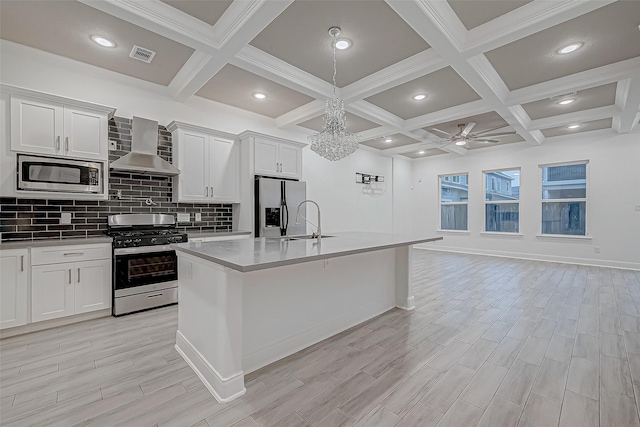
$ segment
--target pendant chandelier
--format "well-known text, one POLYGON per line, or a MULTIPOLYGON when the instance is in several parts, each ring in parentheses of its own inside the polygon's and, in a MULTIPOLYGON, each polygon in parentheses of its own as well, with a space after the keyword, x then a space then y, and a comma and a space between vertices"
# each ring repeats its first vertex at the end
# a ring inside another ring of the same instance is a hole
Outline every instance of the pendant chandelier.
POLYGON ((326 100, 324 118, 323 131, 309 136, 308 140, 311 144, 311 150, 323 157, 332 161, 337 161, 342 159, 355 152, 358 148, 358 143, 360 139, 360 135, 356 133, 351 133, 346 130, 346 114, 344 109, 343 100, 336 96, 336 47, 337 37, 340 33, 340 28, 336 27, 331 27, 329 33, 333 39, 332 47, 333 49, 333 97, 326 100))

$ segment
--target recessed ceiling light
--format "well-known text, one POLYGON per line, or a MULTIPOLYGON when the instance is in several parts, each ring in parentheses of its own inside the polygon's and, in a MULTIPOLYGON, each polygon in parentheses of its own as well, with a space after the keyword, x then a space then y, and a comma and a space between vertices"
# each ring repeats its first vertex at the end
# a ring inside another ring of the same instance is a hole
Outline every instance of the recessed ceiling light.
POLYGON ((557 103, 557 104, 562 105, 567 105, 572 103, 576 101, 576 99, 574 98, 570 98, 568 99, 562 100, 558 102, 557 103))
POLYGON ((104 47, 114 47, 115 43, 103 37, 99 36, 92 36, 91 39, 96 43, 104 47))
POLYGON ((253 97, 257 99, 265 99, 267 97, 266 94, 258 92, 253 94, 253 97))
POLYGON ((580 124, 573 124, 575 125, 570 125, 566 128, 571 129, 575 129, 580 127, 580 124))
POLYGON ((567 54, 575 51, 582 47, 585 44, 581 42, 576 42, 578 43, 573 43, 561 48, 556 52, 559 54, 567 54))
POLYGON ((422 150, 417 153, 419 154, 425 154, 425 152, 426 151, 422 150))
POLYGON ((466 145, 466 140, 463 139, 463 140, 456 141, 455 145, 461 146, 466 145))
POLYGON ((422 100, 426 98, 428 96, 425 94, 417 94, 412 97, 412 99, 417 100, 422 100))
POLYGON ((344 50, 349 48, 352 44, 350 40, 342 38, 342 39, 337 40, 336 45, 336 49, 340 50, 344 50))
POLYGON ((393 142, 394 141, 390 138, 386 138, 385 137, 384 142, 389 143, 393 142))

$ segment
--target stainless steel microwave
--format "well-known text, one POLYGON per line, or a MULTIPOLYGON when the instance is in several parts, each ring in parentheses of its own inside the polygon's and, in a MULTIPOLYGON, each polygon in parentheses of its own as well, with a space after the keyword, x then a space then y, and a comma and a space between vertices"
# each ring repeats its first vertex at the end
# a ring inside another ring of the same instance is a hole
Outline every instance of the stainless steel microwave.
POLYGON ((18 155, 17 173, 18 177, 18 190, 43 191, 78 193, 102 193, 103 185, 102 172, 103 164, 98 162, 91 162, 79 160, 23 155, 18 155))

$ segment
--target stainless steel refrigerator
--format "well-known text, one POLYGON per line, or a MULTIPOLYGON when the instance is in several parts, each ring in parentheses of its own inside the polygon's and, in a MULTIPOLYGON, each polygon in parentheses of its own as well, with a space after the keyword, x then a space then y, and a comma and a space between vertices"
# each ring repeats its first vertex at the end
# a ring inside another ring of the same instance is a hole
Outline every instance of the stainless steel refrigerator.
MULTIPOLYGON (((295 224, 298 205, 306 199, 306 182, 294 181, 262 177, 255 177, 255 237, 277 237, 281 236, 306 234, 306 221, 301 217, 299 226, 295 224)), ((301 216, 306 216, 306 207, 304 204, 300 209, 301 216)))

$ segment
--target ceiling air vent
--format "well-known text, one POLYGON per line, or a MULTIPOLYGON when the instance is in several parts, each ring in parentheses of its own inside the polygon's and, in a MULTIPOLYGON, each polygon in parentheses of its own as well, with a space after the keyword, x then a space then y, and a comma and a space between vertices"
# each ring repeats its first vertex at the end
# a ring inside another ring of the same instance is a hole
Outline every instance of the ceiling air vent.
POLYGON ((146 63, 150 63, 155 56, 156 52, 136 45, 134 45, 129 57, 145 62, 146 63))

